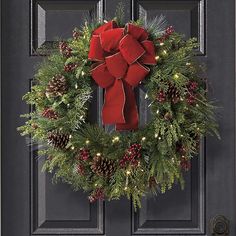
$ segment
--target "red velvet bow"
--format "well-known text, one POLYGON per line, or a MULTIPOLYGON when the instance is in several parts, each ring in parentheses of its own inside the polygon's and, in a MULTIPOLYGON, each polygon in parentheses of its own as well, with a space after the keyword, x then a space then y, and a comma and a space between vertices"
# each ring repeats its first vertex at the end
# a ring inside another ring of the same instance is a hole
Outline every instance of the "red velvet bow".
POLYGON ((93 34, 90 43, 90 49, 88 58, 93 61, 97 61, 92 66, 91 75, 99 86, 105 89, 105 97, 102 112, 102 116, 103 124, 115 124, 117 130, 132 130, 138 128, 138 112, 133 88, 136 86, 146 77, 150 70, 142 64, 151 65, 156 65, 155 54, 155 49, 152 41, 147 40, 149 34, 142 28, 132 24, 127 24, 125 28, 118 28, 114 21, 110 21, 93 31, 93 34))

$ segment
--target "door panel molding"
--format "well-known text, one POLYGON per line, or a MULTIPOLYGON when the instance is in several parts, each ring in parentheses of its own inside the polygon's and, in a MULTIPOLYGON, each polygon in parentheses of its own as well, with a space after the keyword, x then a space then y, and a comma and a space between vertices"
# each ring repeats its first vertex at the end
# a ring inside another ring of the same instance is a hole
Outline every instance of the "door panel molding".
POLYGON ((30 209, 31 231, 32 234, 44 234, 48 235, 55 234, 74 234, 78 235, 83 234, 98 234, 96 235, 104 234, 104 203, 99 200, 96 204, 92 204, 87 200, 87 196, 81 192, 73 192, 69 186, 60 184, 55 185, 51 184, 51 176, 41 171, 45 158, 46 157, 38 157, 38 146, 33 144, 30 148, 31 175, 30 193, 31 191, 31 211, 30 209), (67 193, 62 196, 57 196, 56 193, 60 194, 64 188, 67 193), (56 203, 52 205, 53 196, 56 202, 56 203), (78 207, 77 211, 72 209, 78 207), (73 203, 65 201, 67 199, 73 203), (62 210, 59 209, 61 206, 62 210), (64 202, 64 204, 59 204, 64 202))
MULTIPOLYGON (((167 216, 166 215, 162 218, 156 219, 154 213, 153 206, 150 205, 153 204, 152 199, 144 198, 142 204, 142 208, 136 212, 132 208, 132 234, 143 234, 147 235, 151 234, 184 234, 182 235, 191 234, 205 234, 205 198, 206 200, 205 191, 205 181, 206 183, 205 174, 205 140, 202 140, 200 148, 200 153, 199 157, 195 157, 192 162, 192 167, 189 186, 190 188, 190 198, 191 198, 189 211, 190 211, 189 219, 181 219, 181 214, 175 219, 173 218, 175 213, 173 210, 173 214, 169 211, 170 218, 163 219, 167 216), (149 207, 148 209, 148 203, 150 204, 149 207), (147 201, 151 201, 150 203, 147 201)), ((158 193, 156 199, 157 197, 157 208, 159 203, 160 204, 167 206, 168 202, 162 201, 162 198, 158 203, 158 197, 162 197, 158 193)), ((175 195, 174 190, 170 190, 170 193, 165 193, 173 195, 172 200, 174 200, 175 195)))
POLYGON ((192 1, 180 0, 152 0, 148 1, 142 0, 132 0, 132 8, 131 6, 132 19, 137 20, 135 19, 142 18, 146 22, 149 17, 152 18, 158 15, 163 14, 167 19, 174 27, 178 32, 185 34, 187 38, 194 37, 198 38, 199 46, 197 50, 197 55, 202 56, 206 56, 206 0, 196 0, 192 1))
POLYGON ((30 24, 30 55, 34 56, 43 55, 47 54, 47 51, 53 51, 57 46, 59 40, 64 39, 71 37, 73 28, 76 26, 81 26, 85 17, 96 17, 102 19, 103 16, 104 0, 93 0, 89 1, 73 0, 30 0, 30 17, 31 15, 30 24))

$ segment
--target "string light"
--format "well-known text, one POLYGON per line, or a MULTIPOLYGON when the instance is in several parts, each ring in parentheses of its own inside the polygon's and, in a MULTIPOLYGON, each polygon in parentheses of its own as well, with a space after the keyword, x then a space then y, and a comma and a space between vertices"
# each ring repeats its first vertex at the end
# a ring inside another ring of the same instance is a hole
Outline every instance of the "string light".
POLYGON ((90 143, 89 139, 88 141, 87 139, 85 143, 88 145, 90 143))
POLYGON ((148 94, 146 92, 145 97, 146 100, 148 98, 148 94))
POLYGON ((146 139, 146 137, 142 137, 142 139, 140 140, 145 141, 146 139))
POLYGON ((187 61, 186 66, 190 66, 192 64, 188 62, 187 61))
POLYGON ((196 104, 196 107, 199 107, 199 104, 196 104))
POLYGON ((127 170, 126 173, 128 175, 132 174, 131 173, 131 171, 127 170))
POLYGON ((128 189, 127 185, 124 189, 126 192, 128 189))
POLYGON ((76 82, 75 87, 76 90, 78 88, 78 84, 76 82))
POLYGON ((176 73, 174 76, 175 79, 178 79, 179 77, 180 76, 176 73))
POLYGON ((67 107, 70 107, 70 104, 68 102, 67 107))
POLYGON ((121 139, 117 136, 113 138, 112 142, 114 143, 119 141, 121 139))
POLYGON ((72 137, 72 135, 69 135, 69 139, 73 138, 72 137))
POLYGON ((96 156, 101 156, 101 153, 97 153, 96 156))
POLYGON ((160 46, 163 46, 165 44, 162 42, 161 41, 160 46))
POLYGON ((156 60, 160 60, 158 59, 161 57, 157 56, 155 58, 156 60))
POLYGON ((154 137, 157 138, 158 136, 158 134, 155 134, 154 137))
POLYGON ((158 137, 159 140, 161 140, 161 137, 158 137))
POLYGON ((108 23, 108 21, 106 20, 104 20, 104 23, 108 23))
POLYGON ((159 114, 159 110, 158 111, 157 109, 156 114, 159 114))
POLYGON ((76 148, 73 146, 72 145, 71 150, 74 150, 76 148))
POLYGON ((93 185, 96 187, 99 185, 96 183, 93 185))
POLYGON ((81 121, 83 119, 83 115, 81 115, 80 118, 81 121))
POLYGON ((182 133, 180 136, 181 137, 183 137, 182 133))
POLYGON ((165 50, 163 50, 163 54, 166 55, 167 55, 167 51, 165 50))
POLYGON ((82 70, 81 75, 84 76, 85 74, 84 70, 83 72, 82 70))

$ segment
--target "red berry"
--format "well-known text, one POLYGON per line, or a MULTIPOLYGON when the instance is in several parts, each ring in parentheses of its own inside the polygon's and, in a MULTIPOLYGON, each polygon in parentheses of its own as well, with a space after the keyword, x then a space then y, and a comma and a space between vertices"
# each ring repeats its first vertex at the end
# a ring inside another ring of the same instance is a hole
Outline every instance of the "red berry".
POLYGON ((79 156, 80 160, 85 161, 89 159, 90 155, 90 154, 89 150, 85 149, 81 149, 79 152, 79 156))
POLYGON ((95 190, 88 198, 91 203, 95 202, 97 200, 104 200, 105 196, 104 191, 102 188, 99 188, 95 190))
POLYGON ((70 72, 74 70, 77 66, 77 65, 73 63, 69 63, 69 64, 64 66, 64 71, 66 72, 70 72))
POLYGON ((84 165, 80 164, 77 165, 77 170, 80 175, 84 175, 85 174, 85 170, 84 165))
POLYGON ((196 90, 198 86, 198 83, 194 81, 191 81, 190 83, 189 81, 188 88, 191 92, 192 91, 196 90))
POLYGON ((42 116, 49 119, 54 119, 54 120, 58 119, 58 115, 53 109, 49 108, 45 108, 43 112, 42 111, 42 116))
POLYGON ((135 143, 131 145, 126 151, 122 159, 121 159, 119 164, 121 168, 127 167, 125 166, 129 164, 130 164, 135 167, 136 166, 138 165, 138 160, 141 156, 141 148, 142 148, 141 144, 140 144, 135 143))
POLYGON ((174 30, 173 26, 169 26, 165 31, 165 34, 169 36, 170 35, 174 32, 174 30))
POLYGON ((189 105, 193 105, 196 101, 196 97, 194 95, 190 95, 187 97, 187 101, 189 105))
POLYGON ((166 100, 166 96, 164 92, 162 91, 160 91, 156 98, 158 102, 162 102, 161 103, 165 101, 166 100))
POLYGON ((181 167, 184 171, 188 171, 191 167, 191 163, 189 159, 185 157, 181 157, 180 164, 181 167))

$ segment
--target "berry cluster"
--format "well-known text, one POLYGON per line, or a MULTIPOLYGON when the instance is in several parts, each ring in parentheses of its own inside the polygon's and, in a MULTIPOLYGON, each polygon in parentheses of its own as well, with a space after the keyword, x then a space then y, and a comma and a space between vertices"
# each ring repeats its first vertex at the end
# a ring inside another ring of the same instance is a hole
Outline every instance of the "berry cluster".
POLYGON ((58 115, 53 109, 49 108, 45 108, 42 113, 42 116, 46 118, 55 120, 58 119, 58 115))
POLYGON ((176 150, 180 155, 184 155, 188 152, 187 151, 186 147, 182 144, 178 143, 176 146, 176 150))
POLYGON ((188 158, 183 156, 183 158, 182 156, 180 160, 180 164, 181 168, 185 171, 188 171, 191 167, 191 163, 189 159, 188 158))
POLYGON ((76 167, 77 172, 81 175, 84 175, 85 173, 85 165, 84 161, 87 161, 90 157, 90 153, 88 149, 83 148, 81 149, 80 149, 76 157, 78 161, 78 163, 76 167))
POLYGON ((169 26, 165 31, 165 33, 161 36, 163 37, 158 38, 159 43, 163 43, 166 39, 168 39, 170 35, 174 32, 174 30, 173 26, 169 26))
POLYGON ((156 98, 157 101, 161 103, 164 102, 165 102, 166 98, 166 93, 165 95, 164 91, 160 91, 157 95, 156 98))
POLYGON ((187 86, 188 91, 187 100, 188 104, 191 105, 195 104, 196 100, 196 91, 198 87, 198 83, 197 82, 191 81, 187 86))
POLYGON ((97 200, 104 200, 105 196, 104 191, 102 188, 97 188, 88 198, 91 203, 95 202, 97 200))
POLYGON ((66 57, 70 57, 72 54, 72 49, 68 46, 66 42, 62 41, 64 42, 60 42, 59 44, 59 48, 62 55, 66 57))
POLYGON ((142 147, 141 144, 140 144, 134 143, 136 144, 132 144, 126 151, 125 154, 122 159, 121 159, 119 164, 121 168, 127 167, 125 166, 128 164, 129 164, 134 167, 138 166, 139 160, 141 156, 141 151, 142 147))
POLYGON ((82 161, 87 161, 89 159, 90 155, 90 153, 88 149, 82 148, 84 149, 80 149, 79 152, 79 154, 78 159, 82 161))
POLYGON ((77 66, 78 65, 74 63, 70 63, 64 66, 64 71, 66 72, 70 72, 74 70, 75 70, 75 69, 77 66))
POLYGON ((80 175, 84 175, 85 173, 85 168, 83 164, 79 163, 76 167, 77 171, 80 175))

